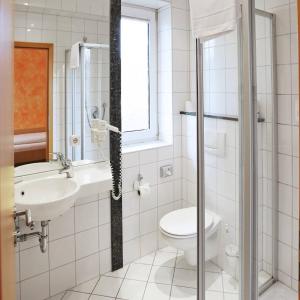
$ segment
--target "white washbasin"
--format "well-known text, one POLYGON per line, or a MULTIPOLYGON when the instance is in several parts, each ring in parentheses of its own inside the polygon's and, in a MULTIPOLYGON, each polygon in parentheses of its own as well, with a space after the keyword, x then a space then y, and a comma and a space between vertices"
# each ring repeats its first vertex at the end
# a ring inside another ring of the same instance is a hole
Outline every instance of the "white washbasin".
POLYGON ((19 183, 15 185, 15 202, 17 210, 21 210, 30 209, 33 221, 44 221, 51 220, 61 215, 73 206, 77 197, 80 187, 77 181, 69 179, 64 176, 57 177, 48 177, 41 179, 26 181, 19 183))
MULTIPOLYGON (((25 176, 34 174, 39 173, 43 173, 57 170, 61 168, 60 164, 58 162, 52 161, 54 162, 43 162, 27 164, 16 167, 15 168, 15 177, 25 176)), ((78 167, 87 165, 95 163, 95 161, 89 160, 81 160, 79 161, 75 161, 72 163, 74 167, 78 167)))
POLYGON ((109 163, 100 163, 98 164, 92 164, 84 167, 74 168, 74 179, 80 184, 81 188, 80 187, 79 197, 86 197, 107 191, 112 190, 112 175, 110 165, 109 163))
POLYGON ((29 175, 31 174, 47 172, 59 169, 60 167, 58 163, 54 162, 41 162, 39 163, 34 163, 22 165, 15 168, 15 175, 16 177, 29 175))

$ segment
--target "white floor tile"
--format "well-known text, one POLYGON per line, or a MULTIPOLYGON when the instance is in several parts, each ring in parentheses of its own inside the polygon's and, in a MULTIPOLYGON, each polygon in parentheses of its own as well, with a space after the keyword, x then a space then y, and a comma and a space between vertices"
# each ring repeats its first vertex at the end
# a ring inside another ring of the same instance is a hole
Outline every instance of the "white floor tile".
POLYGON ((170 296, 171 289, 171 285, 160 284, 152 283, 148 283, 143 300, 169 300, 170 296))
MULTIPOLYGON (((46 300, 62 300, 64 295, 65 295, 65 292, 61 293, 57 295, 51 297, 46 300)), ((17 299, 19 299, 18 297, 17 299)))
POLYGON ((197 272, 193 270, 177 269, 175 269, 175 272, 173 281, 173 285, 178 286, 188 287, 195 288, 197 287, 197 272))
POLYGON ((223 300, 223 292, 210 291, 206 291, 205 296, 206 299, 204 300, 223 300))
POLYGON ((122 283, 122 279, 118 278, 109 277, 105 276, 102 276, 96 286, 93 292, 93 294, 99 295, 112 297, 116 297, 122 283))
MULTIPOLYGON (((114 299, 125 300, 197 300, 196 282, 197 282, 196 270, 188 269, 181 253, 179 255, 167 248, 166 251, 157 251, 157 253, 148 255, 117 271, 108 273, 99 280, 96 278, 80 285, 68 292, 63 296, 63 300, 110 300, 114 299), (176 260, 176 265, 183 268, 174 268, 176 260), (93 295, 89 296, 92 291, 93 295)), ((206 271, 206 300, 238 300, 239 296, 238 292, 239 288, 238 282, 212 262, 207 262, 205 267, 206 271)), ((280 283, 276 283, 259 298, 261 300, 297 300, 297 293, 280 283)), ((60 300, 63 295, 58 295, 52 300, 60 300)))
POLYGON ((167 247, 166 247, 159 249, 159 251, 166 252, 177 253, 177 249, 173 247, 169 246, 167 247))
POLYGON ((102 296, 96 295, 90 295, 92 296, 88 299, 91 300, 113 300, 113 298, 109 297, 102 296))
POLYGON ((151 253, 151 254, 145 256, 135 261, 135 263, 147 264, 152 265, 155 257, 155 253, 151 253))
POLYGON ((197 290, 193 288, 189 288, 173 286, 172 285, 171 298, 169 299, 174 300, 193 300, 197 300, 197 290))
POLYGON ((134 263, 130 265, 125 278, 129 279, 145 281, 148 281, 151 269, 151 265, 140 264, 136 264, 134 263))
POLYGON ((205 275, 205 282, 206 290, 213 291, 218 291, 223 292, 223 288, 222 275, 223 274, 219 273, 206 272, 205 275))
POLYGON ((176 253, 172 252, 166 252, 158 251, 156 254, 153 265, 155 265, 167 267, 174 267, 175 265, 176 257, 176 253))
POLYGON ((195 270, 198 268, 196 266, 192 266, 187 263, 183 255, 179 256, 177 256, 176 261, 176 268, 188 269, 195 270))
POLYGON ((137 300, 142 300, 146 286, 147 283, 142 281, 138 281, 134 280, 124 279, 123 283, 117 296, 117 297, 122 299, 137 300))
POLYGON ((234 293, 238 293, 239 291, 239 285, 238 281, 233 278, 229 275, 224 272, 223 273, 223 286, 224 292, 234 293))
POLYGON ((63 298, 63 300, 88 300, 90 295, 89 294, 74 292, 71 291, 67 292, 63 298))
POLYGON ((262 295, 258 298, 261 300, 297 300, 298 298, 297 293, 279 282, 275 284, 262 295))
POLYGON ((96 285, 99 279, 100 278, 96 278, 81 284, 77 286, 72 289, 74 291, 86 293, 92 293, 92 292, 96 285))
POLYGON ((217 272, 217 273, 221 272, 221 270, 217 265, 210 261, 207 261, 205 264, 205 271, 212 272, 217 272))
POLYGON ((259 286, 261 286, 268 282, 272 277, 273 276, 268 273, 262 270, 260 272, 259 270, 258 278, 258 282, 259 286))
POLYGON ((124 278, 129 267, 129 265, 124 266, 122 269, 117 270, 113 272, 109 272, 104 275, 106 276, 120 278, 124 278))
POLYGON ((239 300, 239 294, 225 293, 224 294, 224 300, 239 300))
POLYGON ((173 277, 174 273, 174 268, 165 267, 159 266, 153 266, 151 272, 149 279, 149 282, 152 282, 164 284, 172 284, 173 277))

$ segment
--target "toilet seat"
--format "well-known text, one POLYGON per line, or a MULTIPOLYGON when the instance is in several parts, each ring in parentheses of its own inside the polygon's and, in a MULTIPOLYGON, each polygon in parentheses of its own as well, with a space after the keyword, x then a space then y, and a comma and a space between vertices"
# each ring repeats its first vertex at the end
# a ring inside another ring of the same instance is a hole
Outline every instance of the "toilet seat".
MULTIPOLYGON (((171 237, 182 238, 189 238, 197 236, 197 207, 191 207, 177 210, 167 214, 161 219, 160 224, 160 228, 162 232, 166 235, 171 237)), ((213 226, 213 217, 207 210, 205 213, 205 233, 213 226)))

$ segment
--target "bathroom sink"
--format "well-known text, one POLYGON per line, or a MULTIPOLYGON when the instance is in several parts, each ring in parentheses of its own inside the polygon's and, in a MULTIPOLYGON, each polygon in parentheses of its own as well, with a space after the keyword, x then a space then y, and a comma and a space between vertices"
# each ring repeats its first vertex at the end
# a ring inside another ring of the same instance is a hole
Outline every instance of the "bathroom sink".
POLYGON ((21 210, 30 209, 33 221, 46 221, 51 220, 61 215, 73 206, 80 190, 80 186, 75 180, 60 176, 55 177, 48 177, 41 179, 27 181, 21 182, 15 185, 15 202, 17 210, 21 210))
POLYGON ((52 162, 41 162, 39 163, 33 163, 19 166, 15 168, 15 175, 16 177, 29 175, 37 173, 40 173, 47 172, 59 169, 60 165, 59 167, 58 163, 52 162))
POLYGON ((102 162, 104 163, 92 164, 88 165, 77 168, 74 168, 74 179, 80 184, 81 188, 80 187, 79 197, 86 197, 111 190, 112 188, 112 176, 110 164, 107 162, 102 162))

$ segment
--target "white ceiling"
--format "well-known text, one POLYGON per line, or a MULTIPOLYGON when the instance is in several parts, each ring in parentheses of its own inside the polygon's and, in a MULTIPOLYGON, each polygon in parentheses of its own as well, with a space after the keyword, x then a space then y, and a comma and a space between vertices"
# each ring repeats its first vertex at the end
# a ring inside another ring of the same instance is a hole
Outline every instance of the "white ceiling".
POLYGON ((130 4, 133 5, 142 6, 150 8, 158 9, 168 4, 170 4, 170 0, 122 0, 122 3, 130 4))

